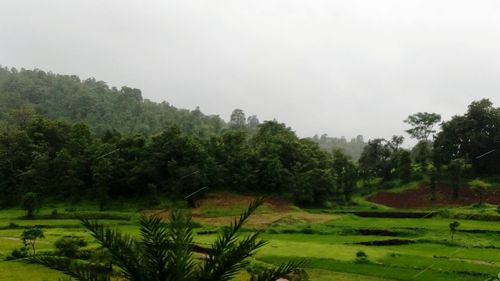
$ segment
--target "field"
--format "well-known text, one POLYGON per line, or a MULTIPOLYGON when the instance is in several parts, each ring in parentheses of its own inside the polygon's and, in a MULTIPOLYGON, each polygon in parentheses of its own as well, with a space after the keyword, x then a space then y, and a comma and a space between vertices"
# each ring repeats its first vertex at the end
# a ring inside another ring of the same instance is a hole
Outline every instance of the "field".
MULTIPOLYGON (((477 280, 483 281, 500 273, 500 221, 488 221, 479 219, 500 219, 494 204, 480 207, 467 206, 442 209, 409 210, 386 208, 360 200, 361 205, 352 207, 327 209, 300 209, 283 200, 274 199, 269 201, 251 218, 244 231, 263 230, 263 238, 270 242, 252 259, 252 264, 272 264, 296 258, 308 260, 307 272, 311 280, 477 280), (450 236, 449 223, 457 219, 461 224, 452 242, 450 236), (366 261, 356 260, 356 254, 360 250, 368 256, 366 261), (484 216, 465 216, 475 214, 484 216)), ((37 242, 37 251, 52 251, 54 241, 63 236, 78 236, 87 240, 89 250, 97 246, 74 217, 78 214, 101 218, 101 222, 137 236, 139 213, 168 215, 168 211, 161 209, 136 211, 136 207, 117 207, 105 212, 98 212, 97 207, 89 204, 73 205, 46 205, 32 220, 23 219, 24 212, 17 209, 0 210, 0 280, 31 281, 58 280, 62 275, 58 272, 19 261, 5 261, 6 256, 21 245, 19 237, 24 227, 36 224, 44 229, 45 237, 37 242), (57 214, 52 213, 57 208, 57 214)), ((192 210, 193 217, 199 225, 195 239, 198 244, 208 246, 213 241, 220 226, 225 225, 251 201, 253 197, 222 193, 210 195, 202 201, 199 207, 192 210)), ((244 281, 245 272, 238 277, 244 281)))

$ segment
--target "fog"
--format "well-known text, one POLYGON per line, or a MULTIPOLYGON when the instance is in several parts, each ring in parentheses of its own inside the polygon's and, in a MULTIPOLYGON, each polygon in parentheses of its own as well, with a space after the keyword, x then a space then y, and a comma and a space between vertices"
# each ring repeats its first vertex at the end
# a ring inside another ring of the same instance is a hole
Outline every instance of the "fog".
POLYGON ((166 101, 178 107, 193 109, 198 105, 206 114, 217 114, 227 120, 233 108, 241 108, 249 115, 256 114, 262 120, 274 118, 289 125, 302 137, 325 133, 331 136, 352 137, 361 133, 367 138, 404 134, 407 125, 402 122, 408 115, 420 111, 441 113, 446 120, 455 114, 462 114, 470 102, 482 98, 490 98, 498 107, 500 100, 500 1, 426 1, 348 0, 344 1, 318 0, 307 1, 275 0, 241 1, 237 0, 129 1, 0 1, 0 64, 9 67, 37 68, 63 74, 76 74, 83 78, 94 77, 115 86, 127 85, 141 89, 144 97, 156 101, 166 101))

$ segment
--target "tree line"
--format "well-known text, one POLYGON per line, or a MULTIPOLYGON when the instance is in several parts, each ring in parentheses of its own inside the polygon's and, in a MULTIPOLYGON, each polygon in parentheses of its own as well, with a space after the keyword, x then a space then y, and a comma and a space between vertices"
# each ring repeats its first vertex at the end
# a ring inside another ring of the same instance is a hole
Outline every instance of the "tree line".
MULTIPOLYGON (((448 180, 457 190, 467 178, 497 174, 500 170, 500 110, 487 99, 472 102, 465 113, 442 123, 440 114, 421 112, 411 115, 405 120, 409 127, 406 132, 418 142, 412 149, 402 148, 403 136, 394 136, 389 139, 373 139, 364 144, 358 159, 352 159, 346 150, 322 148, 317 139, 299 138, 292 129, 276 121, 260 122, 257 116, 246 117, 244 111, 236 108, 226 124, 216 116, 204 116, 199 110, 183 111, 166 104, 157 104, 143 100, 139 90, 123 87, 120 91, 94 79, 80 81, 78 77, 51 74, 38 70, 31 71, 0 68, 0 202, 2 206, 17 204, 26 193, 76 200, 84 198, 94 199, 103 209, 110 198, 138 196, 155 205, 162 194, 182 198, 201 189, 224 189, 233 191, 278 194, 289 197, 298 204, 309 205, 325 204, 329 201, 350 202, 353 193, 387 186, 392 182, 405 182, 427 178, 432 188, 439 180, 448 180)), ((365 141, 359 136, 353 143, 359 148, 365 141)), ((322 136, 325 143, 332 138, 322 136)))

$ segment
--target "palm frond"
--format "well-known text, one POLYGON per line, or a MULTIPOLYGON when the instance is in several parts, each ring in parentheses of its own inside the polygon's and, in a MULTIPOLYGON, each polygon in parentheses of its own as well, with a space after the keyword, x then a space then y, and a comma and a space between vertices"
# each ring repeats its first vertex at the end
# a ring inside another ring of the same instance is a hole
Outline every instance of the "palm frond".
POLYGON ((65 257, 49 256, 35 256, 28 259, 28 262, 40 264, 53 269, 61 271, 79 281, 110 281, 111 269, 108 267, 97 264, 86 263, 70 259, 65 257))
POLYGON ((166 280, 173 281, 185 281, 194 280, 195 274, 195 265, 193 259, 193 236, 191 216, 179 210, 172 212, 168 231, 171 244, 171 248, 169 252, 168 261, 169 259, 168 266, 169 278, 166 280))
POLYGON ((171 244, 169 240, 167 230, 160 218, 155 216, 149 217, 142 216, 140 220, 140 230, 142 238, 142 248, 143 248, 145 264, 149 270, 146 274, 150 280, 167 280, 167 268, 168 258, 167 253, 171 244))
POLYGON ((245 238, 238 242, 238 232, 251 215, 264 203, 264 198, 259 198, 251 203, 244 213, 227 228, 226 227, 220 237, 214 242, 209 255, 206 261, 202 267, 199 274, 199 280, 205 281, 214 280, 218 280, 222 281, 231 279, 235 274, 245 266, 245 259, 253 255, 255 250, 265 245, 264 241, 258 239, 259 233, 255 233, 245 238))
POLYGON ((121 269, 127 280, 134 281, 147 281, 147 277, 143 271, 144 267, 141 266, 142 260, 142 254, 141 249, 136 241, 131 237, 109 228, 105 227, 94 220, 81 219, 82 225, 90 231, 92 236, 105 248, 108 250, 114 263, 121 269))
POLYGON ((298 260, 282 264, 277 267, 266 269, 262 271, 257 274, 253 274, 249 280, 250 281, 274 281, 284 277, 289 274, 304 266, 307 263, 303 260, 298 260))

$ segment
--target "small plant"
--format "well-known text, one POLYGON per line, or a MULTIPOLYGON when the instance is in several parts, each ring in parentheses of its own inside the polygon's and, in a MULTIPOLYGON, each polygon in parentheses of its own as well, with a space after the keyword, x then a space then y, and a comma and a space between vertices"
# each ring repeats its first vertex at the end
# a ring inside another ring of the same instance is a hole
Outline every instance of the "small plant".
POLYGON ((44 233, 42 229, 37 227, 31 227, 33 228, 29 228, 25 229, 21 235, 21 237, 24 247, 33 249, 32 250, 33 257, 36 253, 35 245, 38 238, 45 238, 44 233))
POLYGON ((58 210, 57 209, 53 209, 51 212, 51 216, 56 217, 58 216, 58 210))
POLYGON ((70 258, 77 258, 81 247, 85 247, 87 245, 86 241, 81 238, 75 237, 63 237, 59 239, 54 243, 54 245, 57 250, 57 254, 63 256, 70 258))
POLYGON ((457 221, 455 221, 449 224, 449 226, 451 235, 451 239, 452 241, 454 240, 454 236, 457 230, 460 225, 461 224, 457 221))
POLYGON ((356 254, 355 262, 358 263, 364 263, 368 262, 368 258, 367 254, 363 251, 359 250, 356 254))

